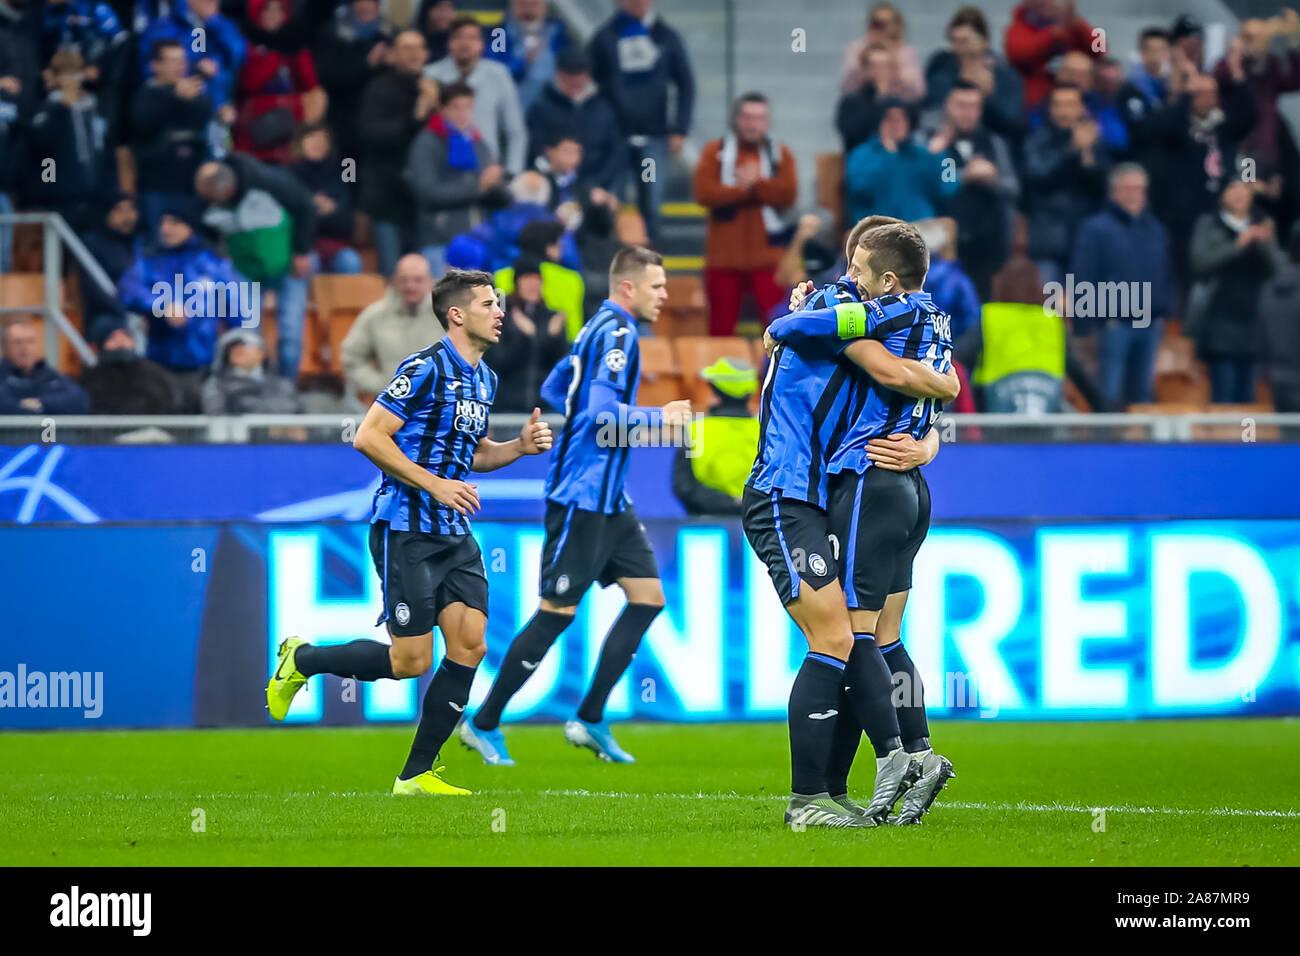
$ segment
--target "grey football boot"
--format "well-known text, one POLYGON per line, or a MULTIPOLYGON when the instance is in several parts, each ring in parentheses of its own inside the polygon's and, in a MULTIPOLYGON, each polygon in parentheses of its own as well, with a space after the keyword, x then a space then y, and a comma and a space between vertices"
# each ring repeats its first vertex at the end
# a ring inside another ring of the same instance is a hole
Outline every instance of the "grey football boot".
POLYGON ((920 777, 903 797, 902 805, 896 818, 891 821, 894 825, 907 825, 920 824, 922 816, 929 810, 938 794, 955 775, 951 761, 941 755, 931 752, 920 761, 912 761, 920 766, 920 777))
POLYGON ((917 778, 919 771, 908 753, 900 747, 878 762, 878 771, 875 782, 872 798, 866 809, 866 815, 877 823, 883 822, 898 800, 917 778))

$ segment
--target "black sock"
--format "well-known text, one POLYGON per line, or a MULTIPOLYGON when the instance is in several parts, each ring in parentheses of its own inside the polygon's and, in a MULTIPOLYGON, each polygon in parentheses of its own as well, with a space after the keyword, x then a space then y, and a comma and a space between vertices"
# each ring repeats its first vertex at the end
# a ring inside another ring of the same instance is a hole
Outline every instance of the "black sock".
POLYGON ((431 769, 439 754, 441 746, 445 743, 461 716, 467 703, 476 668, 454 662, 444 657, 424 695, 421 716, 406 764, 400 775, 401 779, 406 780, 431 769))
POLYGON ((877 757, 886 756, 901 745, 899 719, 891 699, 893 687, 891 673, 874 641, 874 635, 867 633, 857 633, 845 674, 846 691, 855 716, 871 741, 877 757))
POLYGON ((789 726, 792 772, 792 794, 813 795, 827 792, 826 767, 836 726, 839 697, 844 680, 845 662, 825 654, 810 652, 805 658, 793 684, 789 701, 789 726))
POLYGON ((900 640, 884 648, 882 652, 886 665, 891 669, 893 684, 903 686, 902 702, 897 706, 897 716, 904 748, 909 753, 916 753, 931 749, 925 705, 923 684, 912 660, 900 640))
POLYGON ((515 638, 508 649, 498 674, 485 701, 473 718, 473 724, 477 729, 490 731, 498 726, 505 706, 527 680, 558 637, 574 621, 574 616, 539 609, 515 638))
POLYGON ((646 630, 662 609, 661 605, 634 604, 629 603, 610 629, 605 639, 592 684, 577 713, 579 719, 591 723, 599 723, 603 718, 603 709, 610 693, 631 662, 646 630))
MULTIPOLYGON (((860 745, 863 729, 857 718, 847 692, 841 689, 839 700, 839 714, 837 718, 826 772, 827 790, 832 797, 847 794, 848 776, 860 745)), ((868 640, 867 636, 855 636, 855 648, 860 640, 868 640)))
POLYGON ((372 681, 384 678, 394 678, 391 665, 389 645, 369 639, 358 639, 345 644, 325 645, 300 645, 295 653, 295 665, 300 672, 308 676, 323 673, 366 681, 372 681))

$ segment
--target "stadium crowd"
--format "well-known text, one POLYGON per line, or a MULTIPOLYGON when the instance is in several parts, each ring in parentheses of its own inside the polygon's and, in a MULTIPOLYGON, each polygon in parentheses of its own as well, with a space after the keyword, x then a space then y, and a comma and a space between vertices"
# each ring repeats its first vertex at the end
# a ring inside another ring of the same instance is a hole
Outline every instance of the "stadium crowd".
MULTIPOLYGON (((1187 338, 1207 368, 1213 402, 1252 403, 1263 377, 1277 409, 1300 412, 1300 158, 1277 98, 1300 87, 1300 18, 1292 10, 1242 23, 1221 58, 1207 60, 1202 26, 1187 16, 1142 30, 1134 63, 1119 60, 1071 0, 1025 0, 999 39, 978 7, 962 7, 947 24, 945 49, 916 50, 899 7, 879 2, 868 8, 865 33, 845 48, 833 121, 843 148, 842 206, 829 218, 805 214, 793 152, 770 136, 771 106, 761 91, 737 98, 728 131, 692 129, 695 78, 684 41, 647 0, 622 0, 584 46, 544 0, 510 0, 497 27, 442 0, 421 0, 409 26, 391 22, 380 0, 0 0, 0 210, 55 210, 67 220, 117 287, 113 295, 79 274, 84 334, 100 361, 74 382, 43 364, 31 320, 6 321, 0 365, 0 413, 70 410, 119 413, 293 411, 303 407, 297 390, 312 276, 379 271, 389 289, 358 316, 339 349, 349 392, 370 399, 400 358, 442 335, 428 302, 432 281, 450 266, 492 270, 507 297, 504 339, 490 358, 503 383, 498 408, 531 410, 546 371, 606 293, 608 264, 622 241, 659 242, 667 164, 683 161, 686 137, 724 134, 701 145, 692 185, 707 220, 702 271, 710 334, 732 336, 750 298, 763 321, 782 312, 791 283, 843 270, 842 233, 858 217, 881 213, 920 223, 934 259, 926 288, 952 316, 957 354, 983 409, 1019 412, 1062 409, 1067 378, 1095 411, 1151 402, 1157 352, 1167 330, 1187 338), (258 333, 259 300, 237 315, 176 295, 160 310, 154 289, 178 276, 201 285, 255 282, 275 299, 275 349, 258 333), (1117 312, 1097 290, 1128 289, 1117 312)), ((12 230, 0 227, 0 273, 12 270, 12 230)))

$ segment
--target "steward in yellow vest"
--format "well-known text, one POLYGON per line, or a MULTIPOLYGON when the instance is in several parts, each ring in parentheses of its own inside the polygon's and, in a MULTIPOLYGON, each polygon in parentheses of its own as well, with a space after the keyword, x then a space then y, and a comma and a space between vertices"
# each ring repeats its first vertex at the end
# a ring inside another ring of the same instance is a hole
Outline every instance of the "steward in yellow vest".
POLYGON ((690 515, 739 515, 743 489, 752 469, 759 441, 759 420, 750 412, 748 400, 758 389, 757 370, 749 363, 739 359, 723 358, 701 371, 701 377, 711 385, 714 400, 708 413, 691 424, 689 447, 680 450, 673 469, 673 492, 690 515))

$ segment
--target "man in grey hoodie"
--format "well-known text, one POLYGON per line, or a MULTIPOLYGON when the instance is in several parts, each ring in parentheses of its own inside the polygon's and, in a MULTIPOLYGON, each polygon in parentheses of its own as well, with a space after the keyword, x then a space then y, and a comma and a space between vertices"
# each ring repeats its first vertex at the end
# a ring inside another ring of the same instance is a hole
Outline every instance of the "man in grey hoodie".
POLYGON ((204 382, 201 393, 201 407, 204 415, 295 414, 302 412, 301 402, 290 379, 267 372, 265 345, 260 335, 252 329, 234 328, 219 338, 211 374, 204 382))

